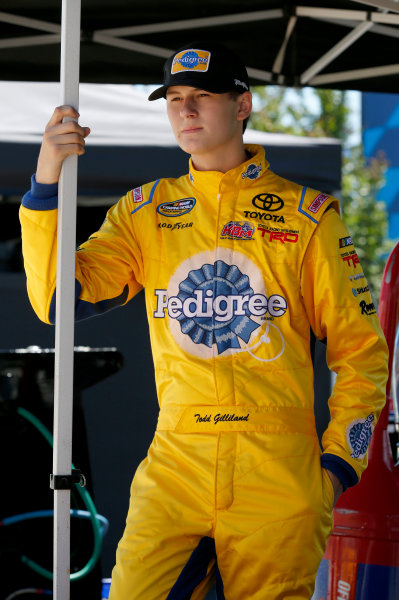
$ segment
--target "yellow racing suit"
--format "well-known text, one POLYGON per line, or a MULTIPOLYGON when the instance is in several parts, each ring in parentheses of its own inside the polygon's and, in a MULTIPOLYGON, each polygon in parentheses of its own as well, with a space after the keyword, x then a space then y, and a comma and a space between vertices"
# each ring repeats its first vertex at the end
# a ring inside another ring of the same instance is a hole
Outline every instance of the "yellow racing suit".
MULTIPOLYGON (((144 287, 160 409, 158 424, 149 452, 134 476, 125 532, 118 547, 110 594, 111 600, 203 599, 216 570, 218 595, 229 600, 260 599, 310 599, 316 574, 332 525, 333 487, 326 469, 333 471, 346 487, 356 484, 367 464, 367 446, 385 399, 387 350, 374 305, 353 242, 339 215, 338 201, 326 194, 292 183, 271 172, 261 147, 247 145, 248 161, 226 173, 197 171, 190 160, 189 173, 177 179, 161 179, 131 190, 109 211, 103 225, 76 253, 76 318, 85 318, 126 303, 144 287), (315 428, 313 388, 312 339, 327 340, 327 361, 338 377, 329 402, 331 420, 319 446, 315 428)), ((54 322, 56 273, 56 187, 34 184, 21 206, 24 257, 30 300, 39 317, 47 323, 54 322)))

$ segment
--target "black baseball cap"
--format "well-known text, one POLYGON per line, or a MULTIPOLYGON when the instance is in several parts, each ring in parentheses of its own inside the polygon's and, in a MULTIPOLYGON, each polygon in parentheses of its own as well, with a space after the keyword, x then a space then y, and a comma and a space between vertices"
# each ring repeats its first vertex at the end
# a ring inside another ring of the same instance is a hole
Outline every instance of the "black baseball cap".
POLYGON ((164 74, 163 85, 151 93, 148 99, 152 101, 166 96, 166 92, 169 86, 189 86, 215 93, 223 93, 236 90, 241 93, 249 90, 249 80, 246 68, 240 57, 230 49, 221 44, 205 42, 193 42, 179 49, 168 58, 164 65, 164 74))

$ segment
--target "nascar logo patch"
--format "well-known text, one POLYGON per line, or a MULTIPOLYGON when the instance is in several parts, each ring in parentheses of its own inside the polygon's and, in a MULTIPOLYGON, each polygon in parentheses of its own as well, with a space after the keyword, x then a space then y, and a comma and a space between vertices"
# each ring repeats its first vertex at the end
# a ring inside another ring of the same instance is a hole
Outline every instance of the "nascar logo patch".
POLYGON ((175 55, 173 60, 171 70, 171 74, 187 71, 205 72, 208 70, 211 56, 211 52, 197 49, 190 49, 188 50, 184 50, 175 55))

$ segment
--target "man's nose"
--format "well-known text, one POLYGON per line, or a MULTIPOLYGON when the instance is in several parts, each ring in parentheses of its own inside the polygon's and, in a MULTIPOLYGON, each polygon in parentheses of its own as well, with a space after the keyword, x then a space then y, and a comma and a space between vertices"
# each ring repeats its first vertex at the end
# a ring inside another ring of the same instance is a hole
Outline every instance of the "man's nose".
POLYGON ((198 112, 195 106, 195 102, 190 98, 186 98, 182 103, 180 112, 182 117, 184 117, 197 116, 198 112))

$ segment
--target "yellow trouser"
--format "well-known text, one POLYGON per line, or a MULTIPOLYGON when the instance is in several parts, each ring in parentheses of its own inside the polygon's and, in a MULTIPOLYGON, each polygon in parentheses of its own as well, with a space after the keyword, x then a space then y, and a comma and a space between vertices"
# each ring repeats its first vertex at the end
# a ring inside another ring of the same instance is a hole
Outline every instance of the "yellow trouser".
MULTIPOLYGON (((266 600, 309 599, 313 591, 314 581, 332 526, 333 487, 327 473, 320 465, 320 451, 312 416, 298 418, 297 433, 269 413, 253 416, 247 421, 219 421, 222 430, 214 433, 214 416, 223 414, 222 407, 204 407, 187 409, 161 410, 157 431, 147 457, 139 466, 132 484, 130 505, 125 532, 118 546, 116 566, 113 571, 110 600, 176 600, 204 598, 212 584, 215 562, 214 547, 226 600, 266 600), (188 419, 192 411, 207 418, 203 421, 188 419), (248 429, 250 420, 258 422, 248 429)), ((235 407, 235 417, 245 416, 245 408, 235 407)))

